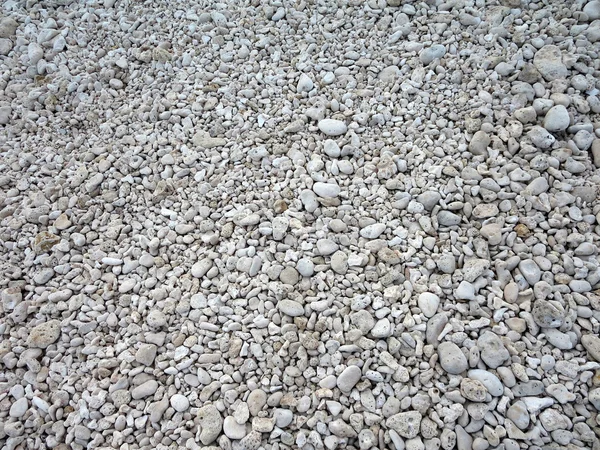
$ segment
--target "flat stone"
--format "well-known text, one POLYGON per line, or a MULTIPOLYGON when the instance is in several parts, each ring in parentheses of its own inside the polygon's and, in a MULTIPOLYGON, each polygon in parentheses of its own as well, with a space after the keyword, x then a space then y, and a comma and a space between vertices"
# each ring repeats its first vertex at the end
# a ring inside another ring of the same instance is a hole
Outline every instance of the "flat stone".
POLYGON ((479 219, 484 219, 498 216, 499 211, 498 206, 492 203, 480 203, 473 209, 472 214, 474 218, 479 219))
POLYGON ((10 417, 17 418, 17 419, 23 417, 29 408, 28 400, 24 396, 14 402, 11 406, 9 412, 10 417))
POLYGON ((328 426, 330 432, 335 436, 342 438, 354 438, 357 436, 357 432, 351 426, 341 419, 337 419, 330 422, 328 426))
POLYGON ((345 134, 347 131, 347 125, 343 122, 339 120, 329 119, 323 119, 318 122, 318 127, 321 131, 328 136, 337 136, 345 134))
POLYGON ((35 236, 33 248, 36 253, 45 253, 50 251, 54 246, 60 242, 60 237, 53 234, 47 231, 42 231, 35 236))
POLYGON ((138 363, 148 366, 152 365, 156 356, 157 352, 157 346, 153 344, 142 344, 136 352, 135 359, 138 363))
POLYGON ((297 93, 309 92, 313 89, 314 85, 313 81, 312 80, 307 74, 303 73, 300 76, 297 86, 297 90, 296 88, 297 93))
POLYGON ((588 395, 588 399, 592 404, 597 411, 600 411, 600 388, 597 388, 590 391, 589 391, 588 395))
POLYGON ((537 300, 535 302, 531 313, 535 321, 540 327, 547 328, 559 328, 563 323, 566 316, 566 312, 560 303, 555 301, 537 300))
POLYGON ((390 322, 388 318, 383 318, 376 322, 375 326, 371 330, 371 335, 375 338, 381 339, 391 336, 392 332, 392 327, 390 322))
POLYGON ((258 450, 261 445, 262 439, 262 434, 257 431, 253 430, 241 440, 239 442, 238 450, 258 450))
POLYGON ((590 1, 584 6, 583 11, 588 17, 589 21, 594 21, 600 19, 600 1, 596 0, 591 0, 593 1, 590 1))
POLYGON ((344 393, 349 393, 352 389, 358 382, 361 379, 362 375, 361 369, 357 366, 352 365, 345 368, 340 374, 337 379, 337 387, 344 393))
POLYGON ((426 340, 429 345, 437 346, 439 342, 438 339, 441 333, 448 322, 448 318, 446 314, 442 313, 438 313, 431 318, 427 321, 426 336, 426 340))
POLYGON ((365 227, 360 230, 360 236, 369 239, 376 239, 384 232, 386 228, 386 224, 375 223, 377 224, 372 224, 365 227))
POLYGON ((292 423, 293 419, 293 413, 291 410, 278 408, 274 410, 273 416, 275 420, 275 425, 279 428, 284 428, 288 426, 292 423))
POLYGON ((350 320, 353 325, 362 332, 363 335, 366 335, 371 332, 376 322, 372 315, 368 311, 364 310, 360 310, 350 315, 350 320))
POLYGON ((554 136, 550 132, 544 128, 540 126, 534 126, 527 134, 532 143, 536 146, 541 149, 546 149, 552 146, 556 140, 554 136))
POLYGON ((569 287, 573 292, 582 293, 592 292, 592 287, 590 283, 586 280, 573 280, 569 282, 569 287))
POLYGON ((292 285, 292 286, 297 284, 299 280, 299 274, 297 270, 293 267, 288 266, 284 268, 280 274, 280 281, 285 284, 292 285))
POLYGON ((324 141, 323 146, 323 152, 328 156, 332 158, 339 158, 341 154, 341 150, 339 146, 336 141, 329 139, 328 139, 324 141))
POLYGON ((157 380, 149 380, 134 388, 131 392, 131 397, 135 400, 141 399, 149 396, 154 394, 157 390, 159 386, 157 380))
POLYGON ((461 217, 447 210, 443 210, 438 213, 437 218, 439 224, 443 226, 455 226, 461 223, 461 217))
POLYGON ((63 213, 57 217, 54 223, 54 225, 56 229, 61 231, 65 230, 71 226, 71 222, 66 214, 63 213))
POLYGON ((527 407, 523 401, 516 401, 507 409, 506 415, 519 429, 524 430, 529 426, 530 422, 530 417, 528 412, 527 407))
POLYGON ((592 142, 591 146, 591 150, 592 154, 593 162, 596 168, 600 168, 600 139, 596 139, 592 142))
POLYGON ((332 183, 316 182, 313 186, 313 190, 318 197, 328 198, 332 198, 336 197, 340 194, 341 188, 336 184, 332 183))
POLYGON ((576 395, 569 391, 567 387, 563 384, 551 384, 546 387, 546 392, 557 400, 559 403, 564 404, 575 401, 576 399, 576 395))
POLYGON ((453 274, 456 269, 456 260, 453 255, 449 253, 445 253, 440 256, 436 264, 439 270, 446 274, 453 274))
POLYGON ((342 275, 347 273, 349 267, 348 264, 348 256, 345 252, 341 251, 337 251, 332 255, 331 260, 331 267, 333 271, 337 273, 342 275))
POLYGON ((334 242, 333 240, 329 239, 319 239, 316 244, 317 249, 320 255, 325 256, 330 255, 334 253, 339 249, 339 245, 334 242))
POLYGON ((531 381, 517 383, 516 385, 511 388, 511 391, 515 397, 530 397, 540 395, 544 392, 545 388, 543 382, 536 380, 529 380, 531 381))
MULTIPOLYGON (((243 424, 247 423, 250 417, 250 408, 247 402, 240 402, 235 408, 233 412, 233 416, 238 424, 243 424)), ((262 395, 259 388, 254 395, 252 390, 248 398, 252 400, 253 411, 257 413, 262 409, 267 400, 266 395, 262 395)))
POLYGON ((443 45, 439 44, 435 44, 430 47, 425 48, 421 51, 419 57, 422 63, 426 65, 431 63, 436 59, 442 58, 446 53, 446 49, 443 45))
POLYGON ((472 283, 464 280, 459 283, 459 285, 454 293, 454 297, 458 300, 475 300, 475 288, 472 283))
POLYGON ((299 259, 296 265, 296 269, 299 273, 301 275, 304 277, 309 277, 313 275, 314 273, 314 264, 311 260, 307 258, 299 259))
POLYGON ((490 224, 483 225, 480 230, 480 234, 487 239, 490 245, 499 245, 502 241, 502 228, 500 224, 494 223, 488 223, 490 224))
POLYGON ((209 259, 202 259, 194 264, 191 269, 191 275, 196 278, 200 278, 204 277, 209 270, 213 267, 213 261, 209 259))
POLYGON ((417 196, 417 201, 423 205, 427 211, 431 211, 438 203, 441 199, 441 193, 434 191, 425 191, 417 196))
POLYGON ((278 309, 283 313, 289 316, 294 317, 304 316, 304 307, 299 303, 295 301, 291 300, 280 300, 277 304, 278 309))
POLYGON ((519 270, 524 277, 531 286, 535 285, 541 278, 541 271, 538 265, 531 259, 520 261, 519 266, 519 270))
POLYGON ((192 142, 195 146, 202 147, 208 149, 212 149, 212 148, 225 146, 227 144, 227 140, 223 138, 211 137, 208 133, 204 132, 197 132, 192 138, 192 142))
POLYGON ((574 348, 574 344, 568 334, 562 332, 555 328, 546 328, 541 330, 546 337, 547 341, 554 346, 562 350, 569 350, 574 348))

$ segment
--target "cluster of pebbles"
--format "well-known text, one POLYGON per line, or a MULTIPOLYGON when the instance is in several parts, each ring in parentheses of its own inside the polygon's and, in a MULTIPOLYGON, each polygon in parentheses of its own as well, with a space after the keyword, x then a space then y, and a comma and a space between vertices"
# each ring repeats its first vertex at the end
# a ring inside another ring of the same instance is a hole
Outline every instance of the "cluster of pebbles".
POLYGON ((233 1, 3 0, 0 17, 0 441, 4 449, 266 449, 518 450, 600 449, 600 12, 600 0, 237 0, 233 1))

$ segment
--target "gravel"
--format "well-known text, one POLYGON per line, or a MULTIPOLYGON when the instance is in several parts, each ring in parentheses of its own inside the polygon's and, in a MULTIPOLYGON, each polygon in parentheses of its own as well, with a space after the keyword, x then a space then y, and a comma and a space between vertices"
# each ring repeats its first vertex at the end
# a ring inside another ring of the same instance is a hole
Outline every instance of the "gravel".
POLYGON ((600 57, 600 1, 594 0, 402 1, 398 0, 189 2, 61 1, 45 2, 8 0, 0 4, 0 441, 7 448, 84 448, 361 449, 518 449, 597 448, 600 431, 600 57))

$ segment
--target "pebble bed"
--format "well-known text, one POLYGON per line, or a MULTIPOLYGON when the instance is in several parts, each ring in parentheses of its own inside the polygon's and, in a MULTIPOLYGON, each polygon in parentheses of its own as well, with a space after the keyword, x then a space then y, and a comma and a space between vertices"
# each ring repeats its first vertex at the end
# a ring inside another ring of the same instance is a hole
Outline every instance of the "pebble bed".
POLYGON ((600 0, 230 0, 37 0, 2 0, 0 10, 0 442, 2 449, 168 449, 553 450, 600 449, 600 0))

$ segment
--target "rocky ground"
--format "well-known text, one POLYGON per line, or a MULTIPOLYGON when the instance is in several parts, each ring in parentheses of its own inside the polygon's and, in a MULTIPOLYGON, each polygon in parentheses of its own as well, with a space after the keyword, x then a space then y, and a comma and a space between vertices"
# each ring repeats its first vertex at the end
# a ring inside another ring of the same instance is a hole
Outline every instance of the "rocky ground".
POLYGON ((155 0, 3 0, 0 15, 0 443, 3 449, 358 449, 435 450, 600 449, 600 198, 600 1, 528 0, 277 0, 193 1, 155 0))

